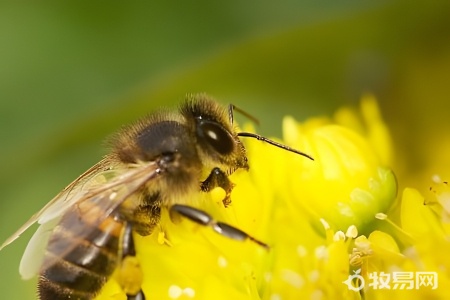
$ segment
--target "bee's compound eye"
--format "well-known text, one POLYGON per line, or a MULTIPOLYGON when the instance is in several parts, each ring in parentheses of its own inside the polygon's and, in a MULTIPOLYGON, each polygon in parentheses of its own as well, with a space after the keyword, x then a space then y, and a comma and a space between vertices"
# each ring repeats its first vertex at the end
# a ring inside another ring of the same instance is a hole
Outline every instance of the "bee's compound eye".
POLYGON ((234 147, 234 142, 230 134, 223 127, 218 124, 214 122, 203 121, 198 124, 198 135, 202 138, 210 145, 219 153, 224 155, 232 152, 234 147))

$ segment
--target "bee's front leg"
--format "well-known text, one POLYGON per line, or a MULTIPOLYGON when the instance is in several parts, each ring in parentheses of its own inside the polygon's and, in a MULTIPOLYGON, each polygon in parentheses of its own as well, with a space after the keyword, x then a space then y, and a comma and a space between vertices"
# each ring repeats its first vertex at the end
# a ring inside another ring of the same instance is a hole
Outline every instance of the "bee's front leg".
POLYGON ((224 172, 219 168, 215 167, 211 172, 207 178, 201 183, 201 190, 204 192, 208 192, 216 187, 220 187, 224 190, 226 194, 224 199, 222 200, 224 207, 226 207, 231 204, 231 192, 234 186, 234 185, 229 179, 225 172, 224 172))

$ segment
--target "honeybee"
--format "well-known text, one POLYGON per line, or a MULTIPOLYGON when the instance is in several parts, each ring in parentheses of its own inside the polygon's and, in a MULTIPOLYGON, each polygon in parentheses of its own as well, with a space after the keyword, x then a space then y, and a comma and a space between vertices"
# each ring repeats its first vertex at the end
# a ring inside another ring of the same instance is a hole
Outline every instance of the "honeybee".
MULTIPOLYGON (((227 110, 204 94, 187 96, 177 112, 158 111, 123 129, 111 139, 112 152, 72 182, 7 240, 0 249, 11 243, 37 221, 40 226, 29 242, 22 259, 19 270, 23 278, 28 279, 39 273, 38 295, 41 300, 68 299, 93 299, 117 267, 134 258, 136 254, 132 233, 148 236, 160 222, 161 209, 166 208, 173 214, 187 218, 199 224, 210 227, 218 233, 236 240, 250 240, 264 247, 268 247, 265 243, 230 225, 213 219, 208 213, 190 206, 189 201, 193 193, 208 192, 219 186, 226 192, 222 203, 226 208, 231 202, 231 193, 234 185, 227 177, 238 169, 249 170, 246 151, 239 137, 251 137, 312 159, 309 155, 256 134, 237 131, 233 123, 233 110, 238 110, 231 104, 227 110), (204 180, 201 173, 206 170, 209 174, 204 180), (44 253, 37 257, 36 252, 44 253)), ((146 299, 141 287, 137 285, 122 287, 129 300, 146 299)))

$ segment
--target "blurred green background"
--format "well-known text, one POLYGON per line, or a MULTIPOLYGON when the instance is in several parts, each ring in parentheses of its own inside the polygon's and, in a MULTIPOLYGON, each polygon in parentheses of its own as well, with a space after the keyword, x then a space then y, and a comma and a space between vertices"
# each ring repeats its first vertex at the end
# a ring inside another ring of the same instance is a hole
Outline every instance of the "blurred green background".
MULTIPOLYGON (((392 130, 397 152, 395 167, 401 185, 415 184, 426 190, 429 176, 435 171, 450 177, 449 100, 450 80, 450 1, 285 1, 281 2, 233 1, 214 2, 201 0, 178 2, 171 1, 132 3, 110 1, 92 2, 59 2, 3 1, 0 6, 0 240, 4 240, 61 189, 99 159, 105 152, 101 142, 122 124, 135 119, 162 105, 172 106, 179 102, 187 92, 206 92, 226 103, 234 103, 259 118, 262 124, 257 130, 263 134, 280 136, 282 115, 290 114, 300 120, 319 114, 329 114, 343 104, 356 105, 362 93, 369 91, 377 96, 384 115, 392 130)), ((3 299, 34 299, 35 282, 21 282, 18 272, 19 260, 33 229, 0 253, 0 289, 3 299)))

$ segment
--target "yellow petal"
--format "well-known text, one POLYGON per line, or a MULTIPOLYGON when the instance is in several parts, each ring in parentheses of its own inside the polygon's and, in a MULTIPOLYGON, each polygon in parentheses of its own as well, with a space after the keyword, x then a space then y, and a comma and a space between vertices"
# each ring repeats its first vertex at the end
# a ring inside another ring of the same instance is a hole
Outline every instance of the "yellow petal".
POLYGON ((403 192, 401 207, 401 220, 402 228, 409 234, 418 239, 424 238, 427 236, 435 236, 443 238, 446 236, 440 223, 440 221, 427 205, 424 205, 424 198, 416 189, 406 188, 403 192))

